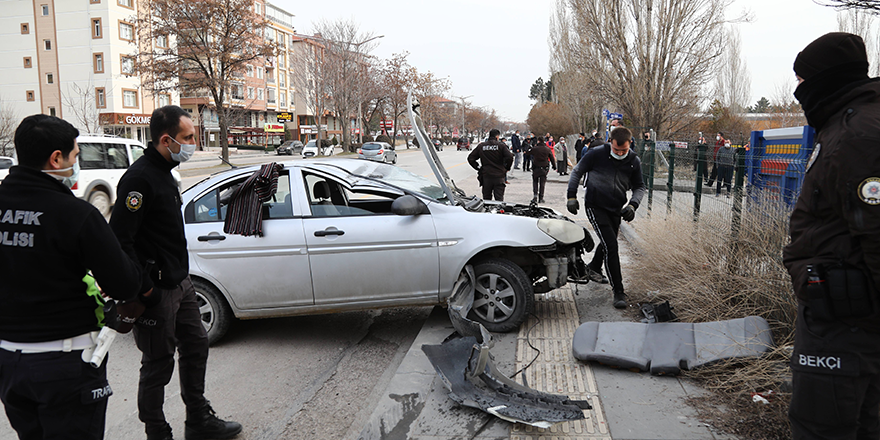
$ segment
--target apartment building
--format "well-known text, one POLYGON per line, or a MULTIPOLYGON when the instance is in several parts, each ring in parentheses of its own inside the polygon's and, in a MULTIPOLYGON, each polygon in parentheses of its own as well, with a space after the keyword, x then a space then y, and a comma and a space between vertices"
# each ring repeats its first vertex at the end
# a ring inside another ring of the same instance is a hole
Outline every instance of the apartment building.
MULTIPOLYGON (((176 93, 151 94, 142 87, 140 78, 135 72, 132 54, 137 52, 135 21, 138 5, 135 0, 8 0, 3 2, 3 14, 0 18, 3 46, 0 50, 0 100, 15 112, 18 118, 38 113, 60 116, 72 123, 82 132, 103 132, 137 139, 144 142, 149 140, 149 117, 156 107, 179 102, 176 93)), ((145 44, 168 45, 167 39, 160 38, 153 42, 139 42, 145 44)))

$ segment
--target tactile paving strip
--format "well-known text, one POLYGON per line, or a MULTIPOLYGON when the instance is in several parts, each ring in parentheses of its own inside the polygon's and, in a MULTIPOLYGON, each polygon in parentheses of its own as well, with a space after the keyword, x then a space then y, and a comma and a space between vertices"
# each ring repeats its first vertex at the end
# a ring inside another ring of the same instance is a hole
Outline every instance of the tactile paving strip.
MULTIPOLYGON (((530 363, 537 353, 529 345, 528 341, 542 352, 536 361, 525 370, 528 386, 537 390, 555 394, 566 395, 575 400, 588 400, 594 408, 584 411, 586 418, 578 421, 557 424, 547 429, 538 428, 522 424, 512 424, 510 440, 554 440, 611 439, 598 394, 595 378, 589 365, 578 361, 572 357, 571 342, 579 321, 573 295, 570 287, 566 286, 535 297, 535 313, 539 319, 530 316, 528 321, 519 328, 516 353, 516 371, 530 363)), ((520 373, 514 379, 519 383, 524 383, 520 373)))

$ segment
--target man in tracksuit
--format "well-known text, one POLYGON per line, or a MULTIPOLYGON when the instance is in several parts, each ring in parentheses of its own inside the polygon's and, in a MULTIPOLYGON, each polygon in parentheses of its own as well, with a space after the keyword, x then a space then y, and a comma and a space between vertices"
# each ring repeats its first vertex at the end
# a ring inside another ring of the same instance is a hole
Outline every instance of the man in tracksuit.
POLYGON ((0 185, 0 346, 0 397, 11 425, 22 439, 103 439, 108 398, 113 393, 106 379, 106 360, 97 368, 90 367, 82 353, 93 346, 103 317, 102 300, 93 280, 97 279, 106 295, 118 300, 134 300, 140 283, 140 271, 136 263, 124 253, 103 216, 87 202, 77 198, 69 189, 78 181, 78 130, 67 122, 53 116, 33 115, 24 119, 15 131, 14 142, 19 162, 0 185))
POLYGON ((621 220, 632 221, 645 191, 639 157, 630 149, 632 136, 630 129, 620 126, 611 132, 610 143, 588 150, 572 171, 567 191, 567 210, 576 215, 580 207, 577 198, 578 185, 585 174, 585 205, 586 213, 598 237, 600 242, 589 265, 591 279, 601 279, 601 268, 603 261, 610 280, 613 294, 613 304, 615 308, 625 308, 627 304, 623 285, 619 259, 617 238, 621 220), (632 196, 627 202, 627 193, 632 190, 632 196))
POLYGON ((801 105, 809 125, 816 129, 816 140, 813 152, 807 164, 801 191, 790 219, 791 242, 783 249, 783 262, 791 277, 798 308, 792 357, 792 390, 789 415, 794 439, 880 439, 880 271, 880 136, 880 79, 868 77, 868 60, 864 40, 855 34, 836 32, 827 34, 810 43, 795 59, 794 70, 800 82, 794 93, 801 105))
POLYGON ((506 173, 510 171, 513 160, 513 156, 506 144, 497 139, 501 132, 497 129, 491 129, 489 135, 488 140, 479 144, 468 156, 468 162, 479 173, 482 189, 482 196, 484 200, 492 200, 493 196, 496 201, 503 201, 506 184, 506 173))
POLYGON ((204 396, 206 366, 209 342, 202 322, 194 288, 188 273, 188 258, 179 189, 171 173, 173 168, 190 157, 195 149, 195 129, 188 113, 178 106, 166 106, 153 111, 150 123, 152 143, 120 179, 110 224, 125 252, 145 265, 150 261, 154 262, 141 279, 141 292, 153 288, 153 295, 158 294, 158 302, 144 312, 134 327, 136 344, 143 354, 138 392, 139 419, 144 422, 148 440, 172 440, 171 426, 166 422, 163 410, 164 388, 173 376, 174 354, 178 352, 181 395, 186 407, 186 440, 207 439, 227 439, 236 436, 242 429, 240 424, 219 419, 204 396))

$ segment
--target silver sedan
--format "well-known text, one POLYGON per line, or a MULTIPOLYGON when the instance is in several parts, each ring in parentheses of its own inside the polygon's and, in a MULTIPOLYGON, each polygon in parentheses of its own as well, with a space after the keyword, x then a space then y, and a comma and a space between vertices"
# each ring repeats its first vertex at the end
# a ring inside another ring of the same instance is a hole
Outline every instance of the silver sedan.
POLYGON ((358 150, 358 158, 378 161, 395 164, 397 163, 397 154, 394 146, 384 142, 369 142, 363 144, 358 150))

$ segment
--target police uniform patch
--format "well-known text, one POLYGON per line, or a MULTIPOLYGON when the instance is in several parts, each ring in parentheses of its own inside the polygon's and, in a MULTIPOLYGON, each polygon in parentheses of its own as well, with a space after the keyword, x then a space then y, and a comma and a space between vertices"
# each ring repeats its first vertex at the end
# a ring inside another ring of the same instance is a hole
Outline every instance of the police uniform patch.
POLYGON ((139 210, 143 203, 143 197, 141 193, 135 191, 131 191, 128 195, 126 199, 126 206, 131 212, 135 212, 139 210))
POLYGON ((876 177, 870 177, 861 182, 858 188, 858 197, 864 202, 870 205, 880 205, 880 178, 876 177))

